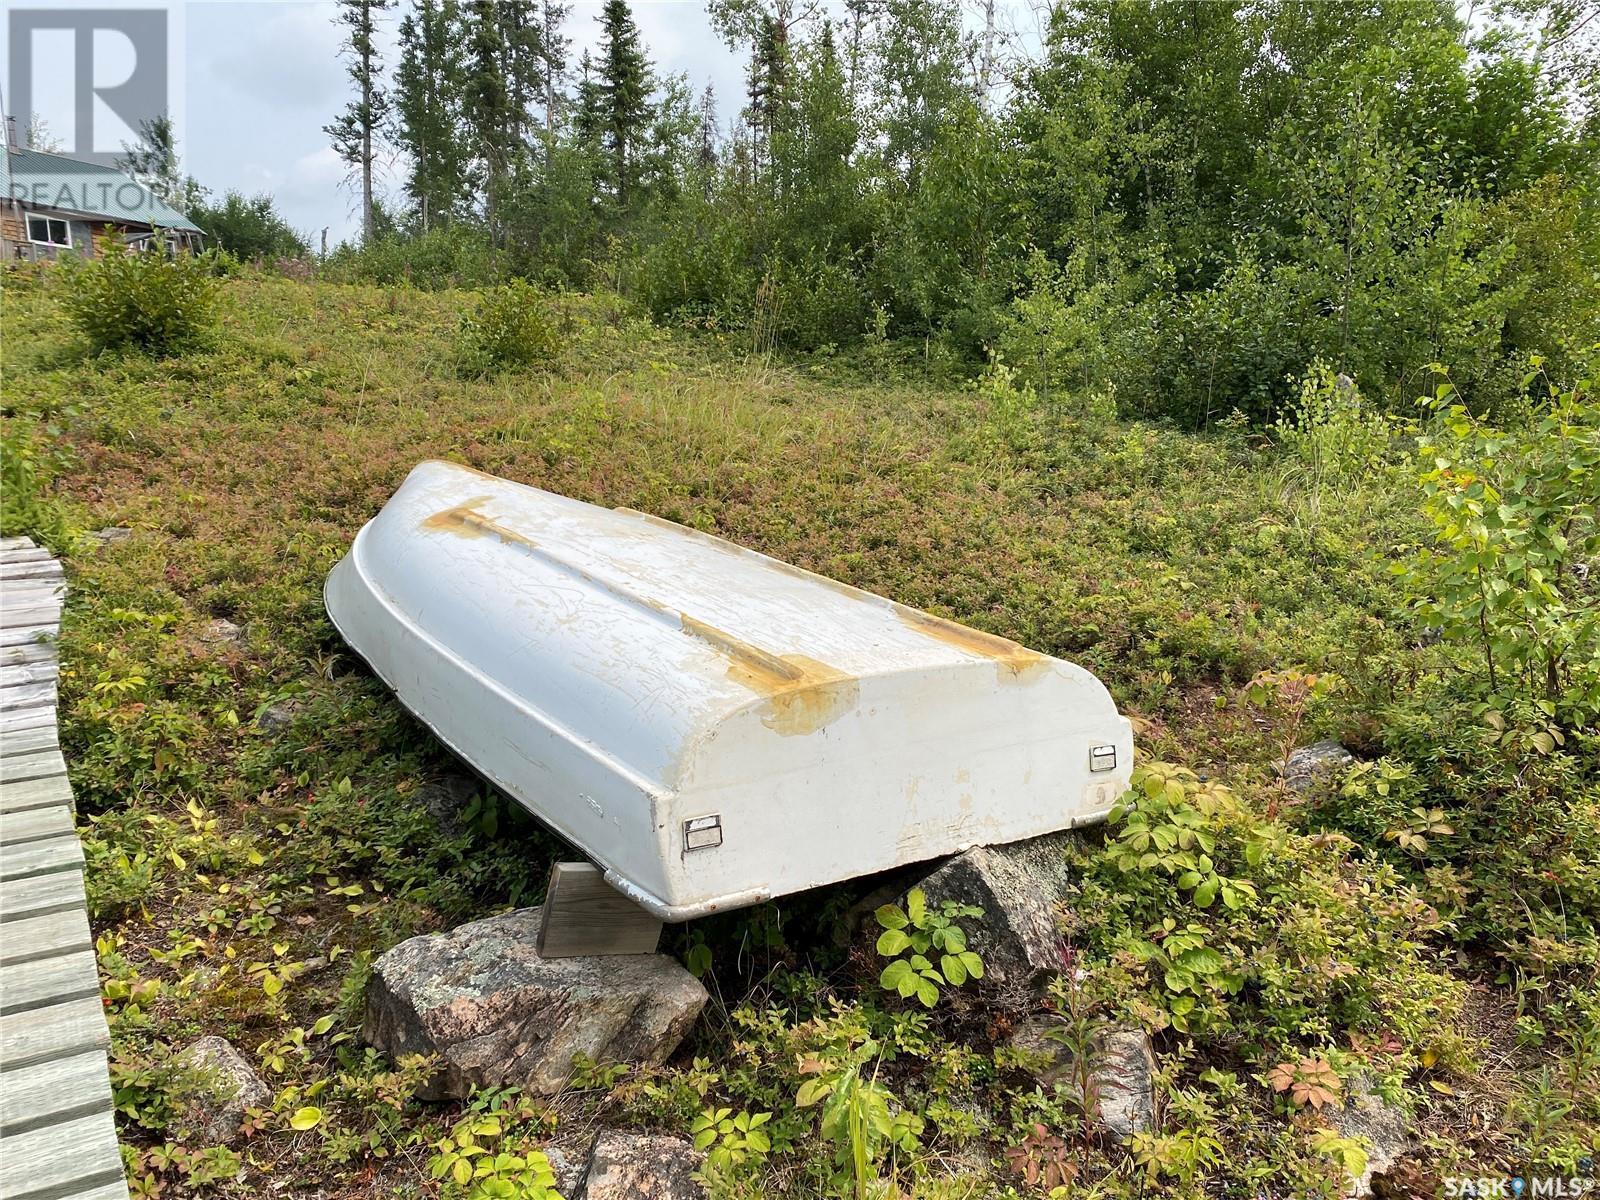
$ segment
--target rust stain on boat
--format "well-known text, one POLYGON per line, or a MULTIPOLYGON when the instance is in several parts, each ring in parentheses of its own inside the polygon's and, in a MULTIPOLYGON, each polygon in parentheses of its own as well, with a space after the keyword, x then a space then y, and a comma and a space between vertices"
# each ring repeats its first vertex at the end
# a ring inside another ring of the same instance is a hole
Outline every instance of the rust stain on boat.
POLYGON ((783 736, 806 735, 817 731, 856 706, 859 698, 859 680, 827 664, 799 654, 775 655, 687 614, 679 614, 683 630, 713 646, 730 660, 727 676, 767 699, 762 716, 763 724, 783 736))
POLYGON ((982 631, 896 603, 894 611, 902 623, 922 634, 947 645, 988 658, 996 663, 998 679, 1002 682, 1028 682, 1041 677, 1049 671, 1051 659, 1012 640, 982 631))
POLYGON ((479 511, 476 506, 490 500, 489 496, 479 496, 468 500, 461 504, 438 512, 421 521, 420 527, 426 530, 441 531, 469 538, 493 536, 503 543, 522 545, 533 549, 536 545, 533 540, 479 511))

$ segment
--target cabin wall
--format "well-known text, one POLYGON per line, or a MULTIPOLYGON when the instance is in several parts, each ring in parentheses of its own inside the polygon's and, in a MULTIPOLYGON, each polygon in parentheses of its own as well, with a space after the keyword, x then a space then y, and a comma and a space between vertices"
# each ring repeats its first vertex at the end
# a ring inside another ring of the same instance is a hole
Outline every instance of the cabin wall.
POLYGON ((75 252, 87 257, 94 257, 94 240, 104 228, 115 227, 109 222, 99 222, 53 210, 24 207, 20 212, 11 204, 0 216, 0 253, 6 260, 19 259, 31 261, 56 259, 64 248, 36 243, 29 238, 27 232, 27 219, 29 215, 46 216, 67 222, 69 239, 75 252))
MULTIPOLYGON (((25 209, 19 213, 13 206, 7 206, 0 214, 0 259, 8 261, 18 259, 33 261, 57 259, 62 248, 34 243, 27 236, 27 215, 31 214, 67 220, 73 251, 87 258, 95 258, 99 255, 98 243, 108 232, 117 243, 123 243, 133 234, 150 231, 148 226, 82 217, 45 209, 25 209)), ((194 249, 198 236, 186 234, 179 240, 182 244, 194 249)))
POLYGON ((19 244, 26 241, 25 225, 21 214, 14 205, 8 203, 0 213, 0 251, 6 259, 17 257, 16 249, 19 244))

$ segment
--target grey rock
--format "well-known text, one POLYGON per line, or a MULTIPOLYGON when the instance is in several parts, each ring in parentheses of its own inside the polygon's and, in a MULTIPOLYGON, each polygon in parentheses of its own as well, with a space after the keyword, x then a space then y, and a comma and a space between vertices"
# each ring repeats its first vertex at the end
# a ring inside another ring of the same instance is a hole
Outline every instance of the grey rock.
POLYGON ((1359 1076, 1350 1082, 1343 1105, 1339 1110, 1328 1113, 1328 1125, 1343 1138, 1360 1138, 1368 1147, 1367 1170, 1351 1184, 1348 1194, 1355 1197, 1364 1197, 1373 1194, 1373 1180, 1386 1174, 1414 1147, 1410 1121, 1404 1111, 1387 1101, 1372 1088, 1369 1079, 1359 1076))
POLYGON ((692 1178, 701 1167, 704 1157, 687 1141, 678 1137, 639 1134, 609 1130, 599 1135, 590 1154, 584 1178, 571 1200, 703 1200, 706 1189, 692 1178))
POLYGON ((1047 1089, 1060 1084, 1068 1084, 1073 1080, 1075 1059, 1068 1047, 1053 1034, 1064 1027, 1063 1022, 1057 1017, 1028 1015, 1019 1021, 1009 1039, 1010 1048, 1025 1055, 1027 1069, 1034 1078, 1047 1089))
POLYGON ((559 1091, 571 1076, 574 1055, 583 1054, 596 1061, 660 1065, 682 1041, 708 1000, 706 989, 674 960, 661 954, 543 959, 534 950, 541 910, 530 907, 468 924, 447 932, 410 938, 378 958, 367 990, 363 1037, 392 1057, 410 1053, 438 1054, 441 1068, 421 1094, 432 1099, 465 1097, 472 1086, 516 1085, 549 1095, 559 1091))
MULTIPOLYGON (((1158 1067, 1149 1037, 1139 1026, 1120 1024, 1102 1028, 1095 1035, 1090 1055, 1090 1081, 1097 1105, 1097 1117, 1115 1140, 1126 1143, 1136 1133, 1156 1128, 1155 1077, 1158 1067)), ((1063 1086, 1075 1094, 1078 1090, 1077 1060, 1069 1047, 1050 1033, 1063 1027, 1058 1018, 1029 1016, 1019 1023, 1010 1040, 1013 1048, 1024 1052, 1034 1065, 1031 1073, 1045 1087, 1063 1086)))
POLYGON ((564 1197, 574 1197, 587 1169, 587 1154, 573 1151, 555 1145, 548 1145, 543 1148, 556 1179, 556 1190, 564 1197))
POLYGON ((304 707, 304 702, 297 698, 290 698, 273 703, 262 710, 256 718, 255 723, 257 727, 268 733, 276 733, 281 732, 290 726, 304 707))
POLYGON ((919 884, 932 904, 951 900, 980 907, 985 915, 958 922, 968 936, 968 945, 984 959, 986 984, 991 990, 1018 991, 1036 984, 1044 974, 1063 969, 1063 943, 1057 927, 1056 909, 1072 888, 1072 873, 1066 862, 1067 849, 1082 837, 1066 830, 1019 842, 972 849, 945 862, 919 884))
POLYGON ((464 831, 461 816, 475 796, 483 790, 484 785, 474 778, 463 775, 449 775, 422 785, 415 794, 415 802, 425 809, 443 831, 453 836, 464 831))
POLYGON ((125 527, 108 527, 89 532, 84 536, 98 548, 128 540, 133 536, 133 529, 125 527))
POLYGON ((1303 794, 1310 792, 1320 784, 1341 774, 1356 761, 1354 755, 1336 741, 1324 740, 1293 751, 1284 763, 1282 771, 1285 786, 1292 792, 1303 794))
POLYGON ((269 1107, 274 1093, 243 1055, 227 1039, 212 1035, 201 1038, 182 1051, 173 1061, 183 1075, 179 1089, 182 1120, 194 1127, 209 1144, 231 1144, 237 1141, 240 1127, 247 1109, 269 1107))
POLYGON ((1155 1077, 1157 1064, 1149 1038, 1141 1028, 1122 1025, 1104 1030, 1097 1038, 1095 1076, 1099 1091, 1099 1116, 1116 1140, 1126 1142, 1136 1133, 1153 1129, 1156 1123, 1155 1100, 1155 1077))
POLYGON ((234 644, 242 643, 246 635, 243 627, 225 618, 215 618, 208 622, 202 635, 205 641, 234 644))

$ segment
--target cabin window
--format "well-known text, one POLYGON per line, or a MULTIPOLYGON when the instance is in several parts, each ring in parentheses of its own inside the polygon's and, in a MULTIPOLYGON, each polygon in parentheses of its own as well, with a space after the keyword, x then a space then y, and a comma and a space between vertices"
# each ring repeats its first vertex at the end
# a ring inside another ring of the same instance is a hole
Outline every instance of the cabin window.
POLYGON ((34 243, 64 247, 71 247, 69 226, 66 220, 41 216, 29 215, 27 219, 28 238, 34 243))

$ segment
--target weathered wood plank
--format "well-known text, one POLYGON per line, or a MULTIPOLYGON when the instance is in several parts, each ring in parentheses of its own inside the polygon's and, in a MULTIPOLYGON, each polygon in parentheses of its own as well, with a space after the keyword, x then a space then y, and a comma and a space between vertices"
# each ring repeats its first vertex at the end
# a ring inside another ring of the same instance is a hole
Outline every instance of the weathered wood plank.
POLYGON ((0 948, 0 965, 8 972, 14 965, 92 947, 93 942, 86 914, 80 907, 4 923, 4 944, 0 948))
POLYGON ((82 1190, 74 1191, 69 1200, 129 1200, 130 1194, 126 1183, 120 1178, 112 1182, 97 1186, 86 1191, 82 1190))
POLYGON ((55 658, 51 657, 39 661, 14 665, 0 665, 0 688, 30 683, 46 682, 54 685, 58 677, 59 668, 55 658))
POLYGON ((0 735, 0 755, 10 755, 21 756, 59 748, 59 738, 54 724, 45 724, 29 729, 7 731, 0 735))
POLYGON ((94 996, 0 1016, 0 1061, 6 1074, 28 1065, 92 1049, 104 1049, 110 1040, 100 997, 94 996))
POLYGON ((55 704, 57 693, 56 683, 53 679, 41 682, 26 683, 4 687, 0 687, 0 712, 55 704))
MULTIPOLYGON (((84 882, 80 872, 64 871, 17 881, 10 881, 0 888, 0 927, 7 927, 12 922, 56 912, 85 908, 84 882)), ((6 935, 0 932, 0 941, 6 935)))
POLYGON ((0 1134, 12 1135, 49 1124, 57 1124, 73 1117, 111 1109, 112 1098, 105 1055, 96 1049, 32 1066, 7 1081, 0 1098, 0 1134))
MULTIPOLYGON (((0 843, 0 883, 63 871, 81 871, 84 860, 81 844, 75 835, 70 835, 14 846, 0 843)), ((0 949, 0 956, 6 952, 0 949)))
POLYGON ((99 1185, 122 1184, 122 1170, 113 1116, 108 1110, 9 1136, 0 1141, 0 1195, 10 1200, 70 1200, 99 1185))
POLYGON ((0 628, 10 629, 21 628, 53 627, 58 625, 61 606, 57 603, 37 603, 24 606, 0 608, 0 628))
POLYGON ((59 632, 59 622, 53 620, 30 626, 11 628, 0 628, 0 646, 8 646, 30 644, 53 640, 59 632))
POLYGON ((9 814, 0 814, 0 845, 15 846, 75 833, 73 814, 67 806, 60 805, 9 814))
POLYGON ((535 948, 543 958, 597 955, 649 954, 655 951, 663 923, 605 882, 602 873, 590 863, 564 862, 553 865, 535 948))
POLYGON ((64 584, 43 580, 27 580, 19 581, 0 578, 0 604, 7 609, 54 608, 58 613, 63 604, 65 592, 64 584))
POLYGON ((0 1200, 127 1200, 117 1141, 105 1051, 109 1041, 84 891, 82 847, 74 829, 71 791, 58 742, 56 636, 65 592, 64 571, 51 555, 25 538, 0 538, 0 1200))
POLYGON ((48 726, 54 728, 57 722, 55 697, 33 708, 0 712, 0 737, 18 731, 48 726))
POLYGON ((0 538, 0 551, 7 551, 21 549, 35 548, 36 544, 27 535, 14 535, 0 538))
POLYGON ((65 576, 59 562, 29 562, 23 563, 0 564, 0 583, 23 582, 31 582, 42 584, 64 582, 65 576))
POLYGON ((0 563, 11 562, 49 560, 53 557, 48 549, 33 546, 13 549, 0 550, 0 563))
POLYGON ((45 598, 38 601, 51 600, 59 602, 64 600, 66 590, 65 575, 59 573, 59 563, 12 563, 0 565, 0 594, 9 600, 35 594, 45 598))
POLYGON ((76 832, 71 808, 64 803, 11 813, 0 814, 0 846, 19 846, 76 832))
POLYGON ((0 783, 0 814, 19 812, 65 803, 71 805, 72 795, 69 782, 64 775, 12 783, 0 783))
POLYGON ((66 774, 66 762, 58 749, 23 753, 13 753, 10 738, 0 741, 0 783, 11 783, 66 774))
POLYGON ((55 663, 58 658, 54 642, 35 642, 12 646, 0 647, 0 666, 11 666, 45 662, 55 663))
POLYGON ((90 996, 98 996, 100 987, 95 952, 91 949, 81 949, 48 958, 8 966, 0 977, 0 1016, 90 996))

